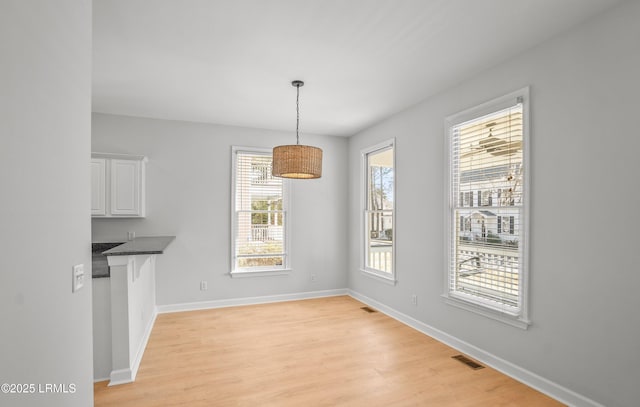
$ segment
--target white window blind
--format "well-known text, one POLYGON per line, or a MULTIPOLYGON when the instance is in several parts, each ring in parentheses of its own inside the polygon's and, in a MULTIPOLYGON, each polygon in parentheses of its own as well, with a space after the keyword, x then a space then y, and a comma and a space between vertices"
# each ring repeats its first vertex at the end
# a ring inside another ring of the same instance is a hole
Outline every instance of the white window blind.
POLYGON ((233 217, 234 221, 233 230, 233 272, 262 271, 283 269, 287 267, 286 233, 287 227, 287 202, 285 180, 271 176, 272 159, 270 151, 234 149, 234 184, 233 217))
POLYGON ((450 184, 449 209, 450 231, 447 296, 517 317, 523 317, 526 278, 524 258, 525 236, 524 232, 526 177, 524 108, 522 96, 511 97, 511 103, 495 103, 501 107, 492 110, 484 104, 481 115, 465 112, 464 119, 457 118, 449 119, 450 184))
POLYGON ((394 153, 394 144, 392 140, 379 145, 375 146, 363 152, 364 170, 364 249, 363 270, 394 280, 394 210, 395 188, 394 153))

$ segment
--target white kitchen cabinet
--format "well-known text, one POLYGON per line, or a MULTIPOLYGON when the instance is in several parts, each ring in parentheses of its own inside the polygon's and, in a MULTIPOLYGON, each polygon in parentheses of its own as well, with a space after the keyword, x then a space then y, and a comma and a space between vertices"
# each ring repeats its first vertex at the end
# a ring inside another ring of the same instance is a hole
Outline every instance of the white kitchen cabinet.
POLYGON ((92 207, 92 217, 145 217, 145 189, 146 157, 119 154, 101 153, 92 153, 91 169, 92 185, 91 203, 92 207))
POLYGON ((110 211, 113 216, 135 216, 140 215, 141 211, 140 201, 141 189, 141 180, 140 171, 141 161, 134 160, 112 159, 110 163, 111 187, 110 195, 111 199, 110 206, 110 211))
POLYGON ((102 158, 92 158, 91 163, 91 212, 92 216, 106 216, 106 211, 106 159, 102 158))

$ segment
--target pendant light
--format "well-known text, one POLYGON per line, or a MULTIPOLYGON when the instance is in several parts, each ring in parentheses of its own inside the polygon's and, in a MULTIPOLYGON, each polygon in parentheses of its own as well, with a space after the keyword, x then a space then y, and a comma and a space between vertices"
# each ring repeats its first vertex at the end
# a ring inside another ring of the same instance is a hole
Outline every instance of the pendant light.
POLYGON ((291 83, 297 89, 296 108, 297 115, 296 126, 296 145, 284 145, 273 147, 273 156, 272 175, 278 177, 300 179, 307 179, 320 178, 322 173, 322 150, 316 147, 299 144, 299 97, 300 87, 304 85, 304 81, 296 80, 291 83))

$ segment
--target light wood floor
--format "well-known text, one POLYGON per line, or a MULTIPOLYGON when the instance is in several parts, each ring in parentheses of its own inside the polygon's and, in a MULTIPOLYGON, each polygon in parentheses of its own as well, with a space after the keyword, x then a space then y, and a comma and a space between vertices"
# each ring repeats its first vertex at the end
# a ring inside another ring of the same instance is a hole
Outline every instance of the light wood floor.
POLYGON ((560 406, 558 402, 490 368, 473 370, 450 357, 460 353, 416 331, 379 312, 370 314, 359 308, 365 305, 347 296, 159 315, 149 341, 135 383, 110 387, 105 382, 95 383, 95 406, 141 407, 150 406, 420 406, 560 406))

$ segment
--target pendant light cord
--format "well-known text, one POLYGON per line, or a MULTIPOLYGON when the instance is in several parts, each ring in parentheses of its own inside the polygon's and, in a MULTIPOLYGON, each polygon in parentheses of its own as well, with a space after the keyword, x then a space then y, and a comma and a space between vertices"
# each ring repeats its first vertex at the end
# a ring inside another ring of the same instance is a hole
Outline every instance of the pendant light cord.
POLYGON ((297 117, 296 126, 296 144, 299 145, 299 123, 300 119, 299 110, 299 93, 300 85, 297 85, 296 87, 297 91, 296 106, 297 117))

